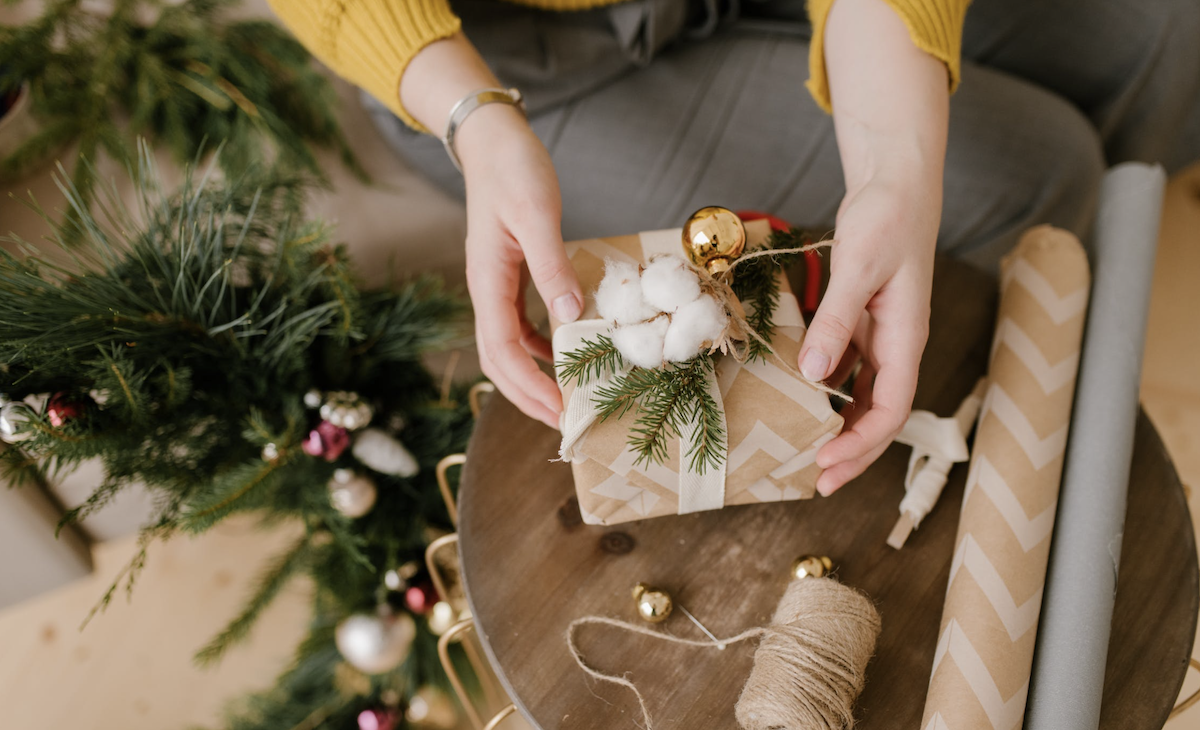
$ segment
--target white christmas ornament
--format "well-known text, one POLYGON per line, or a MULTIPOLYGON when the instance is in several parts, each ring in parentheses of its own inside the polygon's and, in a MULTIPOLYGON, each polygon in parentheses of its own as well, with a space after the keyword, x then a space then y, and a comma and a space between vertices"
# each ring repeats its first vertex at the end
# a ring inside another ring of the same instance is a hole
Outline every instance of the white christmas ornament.
POLYGON ((660 317, 649 321, 617 327, 612 332, 613 343, 624 358, 636 366, 644 368, 655 368, 662 365, 664 341, 669 325, 667 317, 660 317))
POLYGON ((642 273, 641 284, 643 300, 660 311, 673 313, 683 306, 697 300, 701 294, 699 277, 696 272, 686 266, 681 258, 674 256, 658 256, 650 262, 642 273))
POLYGON ((414 457, 401 442, 380 429, 368 428, 357 435, 352 448, 352 453, 357 460, 369 468, 380 473, 405 477, 414 476, 419 470, 419 465, 414 457))
POLYGON ((614 322, 618 325, 634 324, 651 318, 657 314, 656 310, 645 302, 643 298, 639 269, 636 264, 616 261, 609 259, 606 263, 605 274, 595 294, 598 315, 605 320, 614 322))
POLYGON ((363 672, 370 674, 378 674, 391 671, 397 667, 408 657, 416 632, 415 622, 408 613, 383 616, 357 612, 343 619, 335 628, 335 642, 338 650, 348 663, 363 672))
POLYGON ((726 326, 728 318, 723 306, 711 296, 705 295, 679 308, 672 316, 670 325, 665 335, 663 354, 664 359, 671 362, 681 362, 689 360, 720 337, 726 326))

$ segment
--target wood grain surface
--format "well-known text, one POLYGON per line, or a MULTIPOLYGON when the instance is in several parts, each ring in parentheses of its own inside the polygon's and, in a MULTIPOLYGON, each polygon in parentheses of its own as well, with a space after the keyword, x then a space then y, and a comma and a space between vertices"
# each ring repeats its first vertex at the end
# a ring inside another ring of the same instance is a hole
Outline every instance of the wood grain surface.
MULTIPOLYGON (((569 656, 564 637, 569 621, 588 614, 636 620, 629 591, 641 580, 666 589, 720 637, 767 622, 783 592, 790 562, 803 553, 828 554, 838 566, 837 578, 866 592, 878 605, 884 626, 857 711, 862 730, 918 728, 935 647, 966 470, 956 466, 942 500, 900 552, 885 545, 901 498, 909 449, 894 445, 862 476, 829 498, 747 506, 607 527, 584 526, 579 515, 569 465, 553 462, 559 434, 523 416, 501 396, 493 396, 479 419, 462 479, 459 528, 463 578, 483 643, 498 674, 526 718, 541 730, 638 727, 642 719, 629 690, 589 680, 569 656)), ((1143 414, 1138 423, 1134 473, 1141 475, 1131 486, 1101 725, 1103 729, 1162 728, 1184 677, 1196 627, 1198 579, 1195 544, 1183 488, 1157 434, 1143 414)), ((594 667, 627 676, 642 689, 657 728, 736 728, 733 707, 751 665, 753 645, 738 645, 723 651, 658 643, 603 626, 582 631, 580 645, 594 667)), ((915 407, 948 415, 985 370, 995 312, 995 282, 963 265, 940 259, 936 269, 930 339, 922 365, 915 407)), ((699 638, 699 632, 678 612, 660 627, 667 632, 699 638)))

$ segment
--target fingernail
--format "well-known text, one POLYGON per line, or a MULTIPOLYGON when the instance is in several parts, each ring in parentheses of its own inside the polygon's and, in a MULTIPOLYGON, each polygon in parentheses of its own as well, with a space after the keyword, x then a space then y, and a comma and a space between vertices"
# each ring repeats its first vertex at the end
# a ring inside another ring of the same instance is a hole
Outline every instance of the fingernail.
POLYGON ((580 315, 582 311, 582 306, 578 296, 572 293, 568 293, 560 296, 553 301, 551 308, 556 318, 561 322, 565 323, 575 321, 580 315))
POLYGON ((805 354, 800 364, 801 374, 807 379, 813 381, 819 381, 826 377, 830 362, 830 358, 823 353, 815 349, 810 349, 805 354))
POLYGON ((819 478, 816 487, 817 491, 824 497, 830 496, 836 489, 830 484, 830 480, 823 478, 819 478))

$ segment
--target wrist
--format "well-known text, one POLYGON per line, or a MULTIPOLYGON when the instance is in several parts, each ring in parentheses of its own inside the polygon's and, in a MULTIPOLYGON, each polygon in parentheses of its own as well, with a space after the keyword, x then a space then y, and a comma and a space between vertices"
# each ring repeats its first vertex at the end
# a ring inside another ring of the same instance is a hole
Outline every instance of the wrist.
POLYGON ((509 152, 534 135, 524 114, 519 108, 506 104, 488 104, 475 110, 461 124, 455 136, 454 146, 464 171, 480 166, 483 162, 500 154, 509 152))

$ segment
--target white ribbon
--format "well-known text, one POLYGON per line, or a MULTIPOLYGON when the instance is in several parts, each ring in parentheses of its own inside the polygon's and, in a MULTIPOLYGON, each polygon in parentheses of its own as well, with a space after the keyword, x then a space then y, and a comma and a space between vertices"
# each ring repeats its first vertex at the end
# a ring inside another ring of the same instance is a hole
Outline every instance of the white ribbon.
POLYGON ((951 417, 939 417, 928 411, 915 410, 911 414, 896 441, 913 447, 905 480, 906 493, 899 506, 902 517, 889 541, 895 547, 902 545, 907 536, 908 531, 919 526, 922 519, 930 513, 938 500, 948 480, 948 474, 954 463, 967 461, 970 455, 966 441, 980 409, 986 383, 982 378, 951 417))

